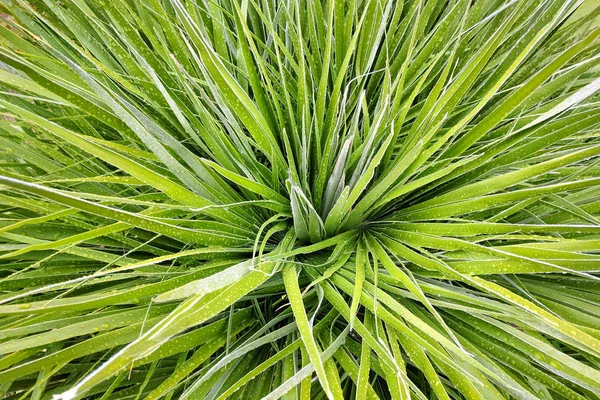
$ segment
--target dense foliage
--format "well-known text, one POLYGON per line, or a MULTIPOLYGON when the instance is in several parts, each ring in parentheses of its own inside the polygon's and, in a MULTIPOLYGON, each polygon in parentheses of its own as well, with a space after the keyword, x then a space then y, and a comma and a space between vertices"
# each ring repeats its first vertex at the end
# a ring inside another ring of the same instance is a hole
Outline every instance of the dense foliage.
POLYGON ((7 399, 342 399, 600 399, 600 39, 598 1, 591 0, 1 0, 0 43, 0 397, 7 399))

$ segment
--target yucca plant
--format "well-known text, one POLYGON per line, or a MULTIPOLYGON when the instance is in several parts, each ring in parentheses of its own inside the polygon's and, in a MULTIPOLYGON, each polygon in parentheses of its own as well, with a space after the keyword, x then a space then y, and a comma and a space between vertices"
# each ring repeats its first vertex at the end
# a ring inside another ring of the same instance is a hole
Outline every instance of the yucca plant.
POLYGON ((0 47, 0 397, 7 399, 375 399, 600 399, 600 32, 598 0, 65 0, 2 0, 0 47))

